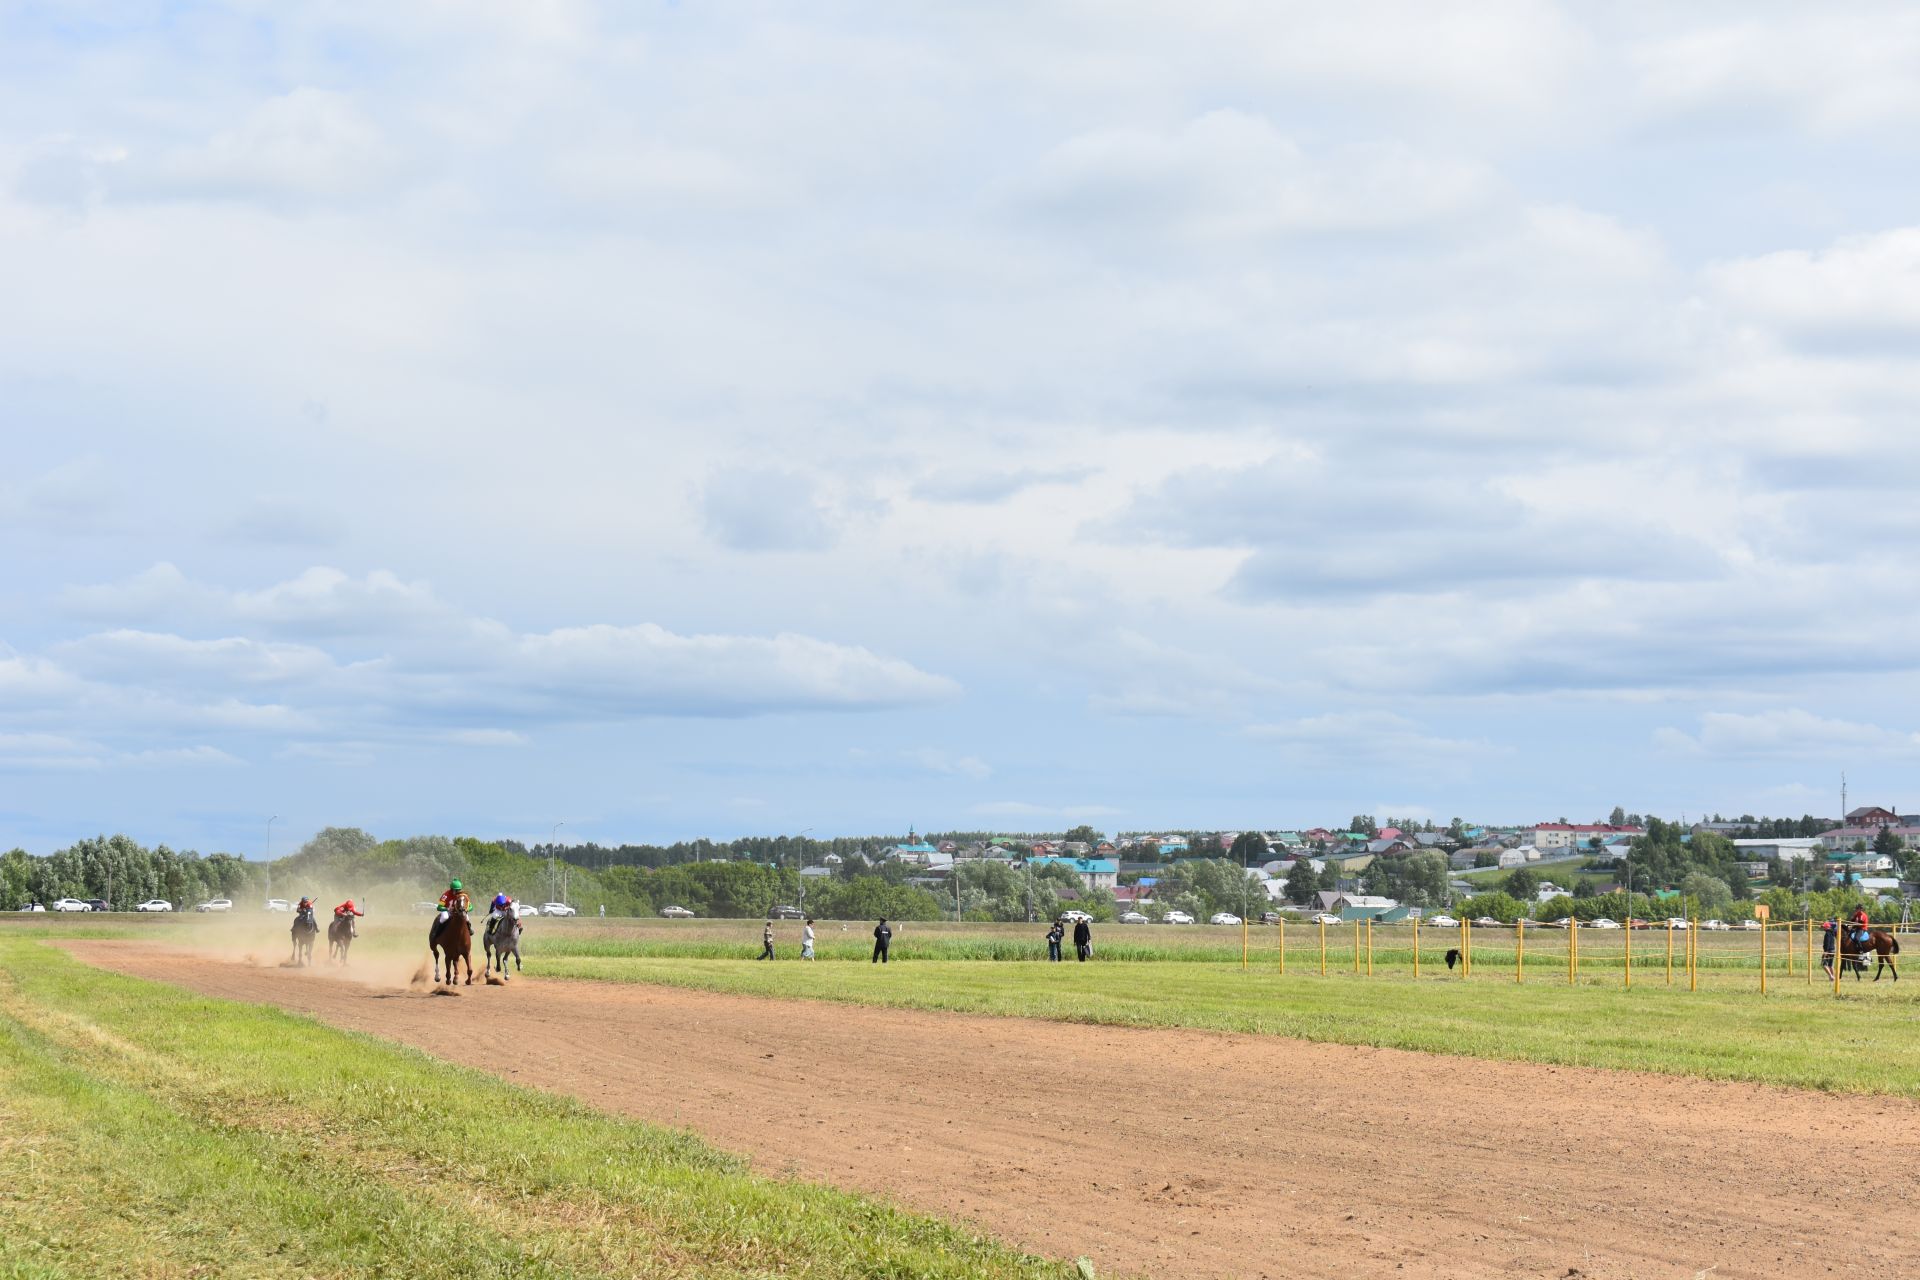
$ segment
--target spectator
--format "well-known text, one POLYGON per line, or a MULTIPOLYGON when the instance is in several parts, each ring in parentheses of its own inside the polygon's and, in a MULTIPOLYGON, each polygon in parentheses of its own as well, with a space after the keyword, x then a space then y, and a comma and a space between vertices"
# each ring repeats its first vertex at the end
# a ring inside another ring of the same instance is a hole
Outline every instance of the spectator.
POLYGON ((763 950, 758 959, 771 960, 775 958, 772 921, 770 917, 765 924, 763 932, 763 950))
POLYGON ((875 943, 871 959, 872 963, 889 963, 888 956, 892 932, 885 918, 881 918, 873 933, 875 943))
POLYGON ((814 960, 815 935, 812 918, 807 918, 803 926, 801 959, 806 960, 814 960))
POLYGON ((1053 962, 1058 962, 1062 960, 1062 945, 1065 934, 1065 927, 1063 918, 1057 917, 1052 923, 1046 935, 1048 951, 1048 961, 1053 962))
POLYGON ((1833 968, 1837 929, 1835 922, 1830 920, 1822 925, 1822 967, 1829 978, 1833 978, 1833 968))
POLYGON ((1092 953, 1092 944, 1090 924, 1085 918, 1076 921, 1074 928, 1074 941, 1078 960, 1083 962, 1089 959, 1092 953))

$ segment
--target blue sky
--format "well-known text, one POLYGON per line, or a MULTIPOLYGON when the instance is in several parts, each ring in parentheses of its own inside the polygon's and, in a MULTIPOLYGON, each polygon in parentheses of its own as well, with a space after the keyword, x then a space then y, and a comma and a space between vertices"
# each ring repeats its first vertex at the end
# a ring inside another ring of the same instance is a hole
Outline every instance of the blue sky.
POLYGON ((1369 812, 1518 821, 1637 811, 1834 812, 1842 769, 1860 802, 1917 804, 1914 507, 1920 294, 1920 16, 1899 5, 1175 4, 602 6, 505 2, 464 6, 0 4, 0 842, 45 851, 97 830, 257 854, 271 814, 282 848, 324 825, 541 837, 553 822, 598 841, 783 831, 1289 825, 1369 812))

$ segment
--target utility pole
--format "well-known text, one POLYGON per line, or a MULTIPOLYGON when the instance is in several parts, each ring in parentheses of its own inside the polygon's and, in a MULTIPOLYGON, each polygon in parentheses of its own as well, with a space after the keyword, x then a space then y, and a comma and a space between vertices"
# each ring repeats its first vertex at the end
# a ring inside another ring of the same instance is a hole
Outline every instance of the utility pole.
POLYGON ((549 848, 549 882, 550 896, 557 900, 557 887, 555 853, 557 848, 557 831, 559 826, 564 825, 564 820, 554 823, 550 831, 549 848))
POLYGON ((278 814, 267 819, 264 858, 267 895, 270 899, 272 895, 271 842, 272 828, 274 823, 278 821, 278 814))

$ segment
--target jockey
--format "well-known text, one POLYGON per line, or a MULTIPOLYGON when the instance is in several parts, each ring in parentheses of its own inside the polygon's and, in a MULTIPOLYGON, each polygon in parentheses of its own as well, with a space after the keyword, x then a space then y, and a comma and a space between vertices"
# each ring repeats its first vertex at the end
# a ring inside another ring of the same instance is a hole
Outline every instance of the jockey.
POLYGON ((486 927, 485 936, 491 938, 499 921, 504 917, 515 913, 515 904, 511 896, 504 893, 497 893, 490 906, 486 927))
POLYGON ((335 920, 345 919, 349 922, 353 935, 357 937, 357 926, 354 922, 356 917, 362 917, 365 913, 358 909, 353 900, 349 898, 334 908, 333 915, 335 920))
POLYGON ((440 930, 447 920, 451 911, 456 907, 464 913, 470 905, 469 897, 462 887, 462 882, 457 878, 451 880, 448 888, 441 896, 437 905, 439 909, 434 922, 430 928, 429 945, 432 946, 440 930))
POLYGON ((311 918, 316 909, 313 901, 310 896, 303 896, 299 899, 296 909, 296 918, 311 918))

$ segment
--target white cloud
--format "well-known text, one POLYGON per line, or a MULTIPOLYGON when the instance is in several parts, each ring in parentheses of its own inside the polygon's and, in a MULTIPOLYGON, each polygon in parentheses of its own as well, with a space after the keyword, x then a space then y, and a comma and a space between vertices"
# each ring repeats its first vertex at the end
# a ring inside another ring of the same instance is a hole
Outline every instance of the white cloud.
POLYGON ((1276 745, 1294 766, 1327 770, 1353 767, 1462 774, 1497 749, 1485 740, 1451 738, 1435 735, 1405 716, 1385 711, 1362 710, 1303 717, 1248 726, 1247 736, 1276 745))
POLYGON ((450 730, 440 735, 440 740, 453 745, 480 747, 517 747, 527 745, 527 736, 512 730, 475 728, 450 730))
POLYGON ((1697 731, 1690 733, 1669 726, 1655 730, 1654 744, 1669 754, 1747 759, 1772 758, 1840 760, 1842 764, 1851 755, 1867 758, 1920 754, 1920 732, 1897 730, 1866 723, 1827 718, 1796 708, 1754 713, 1709 712, 1700 716, 1697 731))

